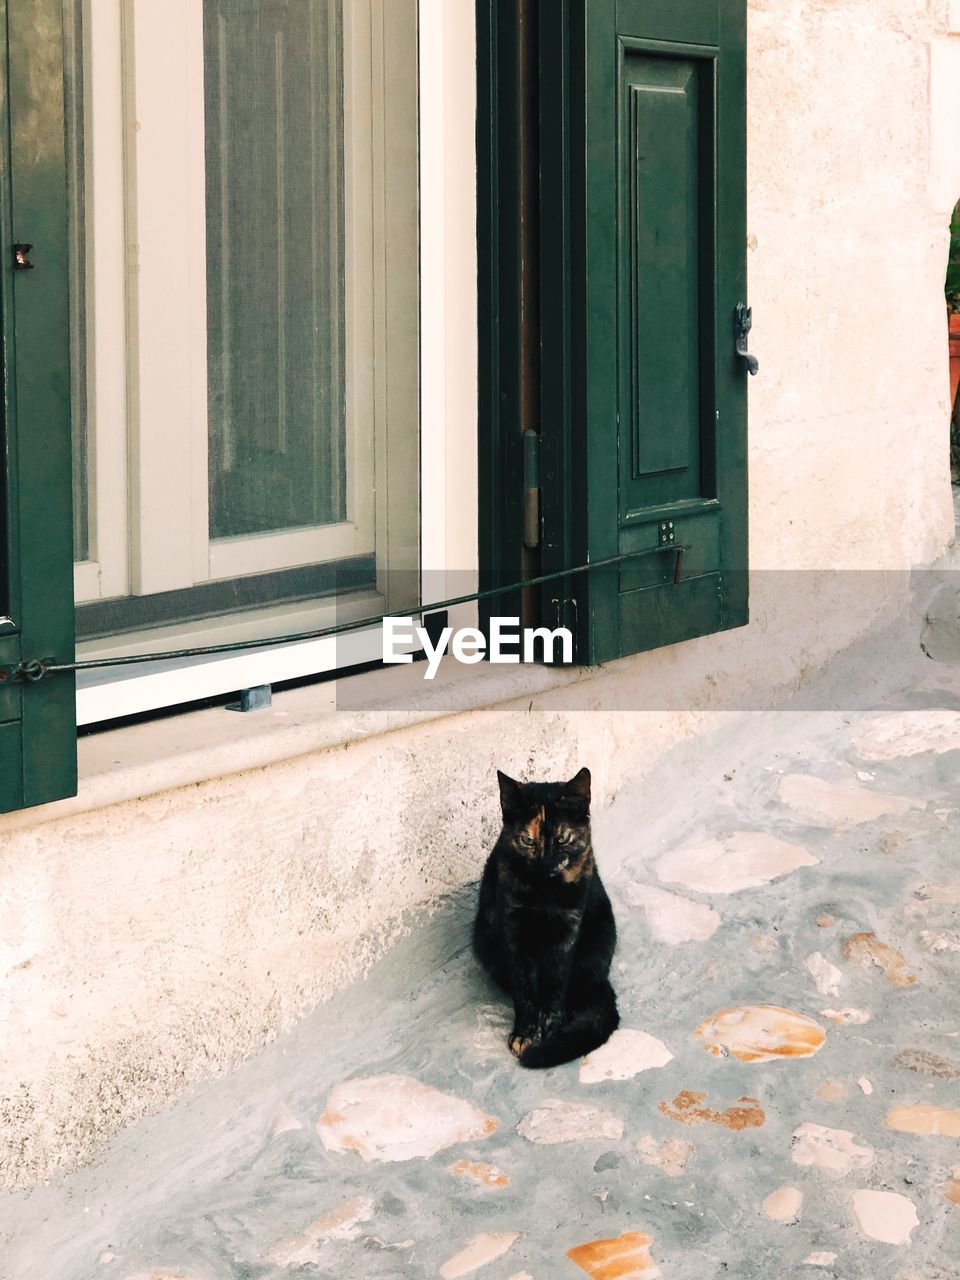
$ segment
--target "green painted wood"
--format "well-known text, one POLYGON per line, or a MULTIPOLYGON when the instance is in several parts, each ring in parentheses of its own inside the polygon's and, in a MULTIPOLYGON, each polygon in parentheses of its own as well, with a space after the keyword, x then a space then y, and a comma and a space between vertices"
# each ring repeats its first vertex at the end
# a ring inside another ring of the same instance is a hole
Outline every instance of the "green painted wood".
MULTIPOLYGON (((583 512, 574 494, 584 479, 572 463, 574 445, 570 380, 561 373, 571 367, 574 344, 580 340, 575 325, 574 291, 580 283, 574 272, 571 253, 575 242, 571 188, 584 175, 573 168, 568 130, 561 125, 569 119, 577 89, 571 57, 570 26, 573 19, 571 0, 557 0, 540 19, 540 66, 552 68, 550 74, 540 76, 540 171, 541 195, 540 244, 541 260, 541 500, 543 524, 542 566, 545 572, 555 572, 584 562, 576 558, 584 541, 577 525, 583 512)), ((541 614, 551 626, 576 626, 577 591, 588 589, 582 578, 559 582, 543 595, 541 614)))
POLYGON ((22 749, 21 742, 21 726, 19 721, 0 723, 0 813, 13 811, 23 807, 23 776, 21 766, 22 749))
POLYGON ((745 225, 745 0, 581 0, 564 0, 541 50, 541 95, 550 108, 543 119, 560 139, 541 155, 544 227, 558 209, 568 211, 569 230, 560 243, 545 241, 544 273, 556 305, 559 280, 568 279, 562 294, 570 339, 544 329, 543 368, 563 384, 551 393, 556 414, 543 427, 561 457, 553 507, 562 512, 561 546, 569 564, 659 546, 661 522, 672 523, 676 543, 690 546, 683 571, 702 585, 677 585, 662 562, 600 570, 576 583, 577 662, 594 663, 746 623, 747 504, 745 371, 733 354, 733 312, 738 301, 746 300, 745 225))
POLYGON ((620 98, 621 144, 618 178, 621 199, 619 256, 629 275, 621 290, 620 341, 621 395, 620 515, 681 499, 701 496, 700 457, 700 202, 701 78, 697 60, 659 57, 626 50, 623 55, 620 98))
MULTIPOLYGON (((6 621, 0 621, 0 722, 19 718, 19 685, 4 674, 20 660, 20 637, 14 630, 12 624, 6 621)), ((1 608, 0 615, 5 614, 8 610, 1 608)), ((3 563, 3 556, 0 556, 0 567, 3 563)), ((3 601, 4 606, 9 602, 3 601)))
MULTIPOLYGON (((519 34, 516 2, 477 0, 478 90, 477 131, 478 157, 478 284, 479 386, 478 409, 479 533, 479 586, 483 590, 519 581, 523 576, 523 490, 520 391, 520 167, 518 50, 519 34)), ((522 603, 518 592, 480 605, 480 626, 486 627, 490 616, 521 616, 522 603)))
MULTIPOLYGON (((722 528, 718 509, 707 505, 697 514, 687 513, 682 520, 684 549, 681 569, 683 578, 700 576, 715 569, 720 560, 722 528)), ((619 587, 620 592, 635 590, 654 581, 669 583, 673 581, 676 565, 676 552, 668 548, 656 555, 624 561, 621 567, 619 587)), ((658 524, 651 525, 638 525, 622 536, 622 551, 659 547, 658 524)))
MULTIPOLYGON (((2 59, 5 77, 0 234, 0 282, 3 330, 3 570, 0 614, 12 618, 15 638, 0 641, 6 661, 41 657, 69 663, 74 654, 72 481, 66 170, 64 128, 62 3, 58 0, 6 0, 0 7, 2 30, 11 34, 2 59), (13 271, 14 243, 32 243, 33 271, 13 271)), ((76 792, 75 686, 73 676, 59 676, 36 684, 19 686, 13 696, 21 719, 4 724, 0 752, 0 810, 37 805, 76 792)), ((3 694, 0 715, 6 714, 12 695, 3 694)))
POLYGON ((716 46, 722 42, 722 23, 728 20, 727 9, 736 9, 743 0, 618 0, 616 7, 617 28, 620 33, 640 33, 650 40, 682 42, 716 46))
POLYGON ((715 573, 683 580, 678 586, 661 586, 621 593, 619 598, 622 629, 637 646, 637 652, 661 648, 679 641, 712 634, 723 628, 723 583, 720 574, 715 573))

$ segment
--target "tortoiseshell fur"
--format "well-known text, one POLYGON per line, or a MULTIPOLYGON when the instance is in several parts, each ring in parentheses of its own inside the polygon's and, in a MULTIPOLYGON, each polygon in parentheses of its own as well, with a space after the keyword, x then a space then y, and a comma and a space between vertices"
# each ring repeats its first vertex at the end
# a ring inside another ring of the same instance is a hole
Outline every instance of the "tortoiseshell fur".
POLYGON ((616 929, 611 905, 594 863, 589 816, 591 777, 585 768, 570 783, 519 783, 498 772, 504 826, 482 874, 473 946, 480 962, 514 1001, 515 1019, 508 1046, 524 1067, 544 1068, 573 1060, 604 1044, 620 1023, 616 1000, 608 975, 616 943, 616 929))

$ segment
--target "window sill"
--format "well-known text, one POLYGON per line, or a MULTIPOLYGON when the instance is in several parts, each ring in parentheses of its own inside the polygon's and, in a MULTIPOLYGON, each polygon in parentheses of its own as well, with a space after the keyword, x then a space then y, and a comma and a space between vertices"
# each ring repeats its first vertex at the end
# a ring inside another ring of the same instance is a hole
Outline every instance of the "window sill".
POLYGON ((0 816, 0 834, 278 763, 467 712, 488 708, 591 679, 598 669, 533 666, 464 666, 446 657, 434 682, 424 682, 425 664, 402 665, 276 694, 268 710, 243 714, 219 708, 201 710, 105 731, 79 740, 79 795, 35 809, 0 816))

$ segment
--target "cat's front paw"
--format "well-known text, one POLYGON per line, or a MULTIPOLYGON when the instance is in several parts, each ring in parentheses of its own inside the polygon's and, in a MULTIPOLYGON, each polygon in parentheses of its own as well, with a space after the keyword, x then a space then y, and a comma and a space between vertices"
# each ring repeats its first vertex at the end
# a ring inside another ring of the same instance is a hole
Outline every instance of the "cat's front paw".
POLYGON ((517 1059, 521 1058, 528 1048, 539 1041, 539 1034, 534 1030, 523 1030, 515 1028, 509 1039, 509 1047, 511 1052, 517 1059))

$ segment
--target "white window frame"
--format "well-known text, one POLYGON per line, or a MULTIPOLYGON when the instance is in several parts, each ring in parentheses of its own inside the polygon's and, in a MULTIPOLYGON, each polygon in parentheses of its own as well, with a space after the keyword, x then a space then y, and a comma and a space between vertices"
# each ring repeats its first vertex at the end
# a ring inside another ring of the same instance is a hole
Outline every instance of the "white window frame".
MULTIPOLYGON (((477 416, 475 36, 473 0, 419 0, 420 306, 419 404, 421 599, 424 604, 477 589, 477 416)), ((147 522, 157 518, 148 503, 135 533, 131 565, 102 561, 77 566, 78 598, 122 594, 115 586, 127 567, 139 592, 165 590, 236 574, 227 542, 209 544, 196 533, 206 527, 206 290, 169 300, 169 290, 182 289, 161 255, 131 264, 138 281, 127 302, 129 324, 113 324, 127 269, 124 251, 97 254, 96 245, 125 245, 130 234, 116 238, 117 226, 126 226, 123 196, 91 201, 93 353, 91 407, 101 432, 105 402, 112 406, 112 440, 123 439, 129 412, 140 419, 174 402, 180 417, 163 410, 170 431, 162 448, 141 444, 131 487, 135 499, 153 468, 169 468, 178 450, 192 458, 192 484, 179 475, 175 500, 193 513, 182 525, 179 564, 192 564, 192 582, 150 556, 137 561, 147 522), (130 338, 144 340, 145 333, 168 355, 121 390, 116 370, 124 368, 130 338), (183 360, 184 378, 178 386, 162 385, 161 373, 170 358, 183 360), (174 334, 157 317, 166 296, 168 313, 190 315, 174 334)), ((87 725, 249 687, 313 675, 376 660, 380 657, 380 629, 372 628, 352 635, 227 655, 80 673, 77 700, 78 725, 87 725)), ((150 32, 132 83, 159 92, 177 67, 186 100, 202 99, 202 33, 194 0, 175 0, 185 23, 151 0, 86 0, 88 17, 97 23, 94 56, 125 47, 121 3, 150 32)), ((290 633, 378 614, 385 606, 383 594, 373 593, 344 604, 320 600, 81 645, 79 657, 145 652, 275 634, 279 619, 290 633)), ((177 206, 192 278, 205 281, 202 130, 178 161, 186 176, 186 196, 177 206)), ((370 382, 370 357, 355 347, 354 394, 376 400, 387 377, 390 316, 371 319, 377 376, 370 382)), ((91 183, 112 194, 123 190, 124 167, 115 150, 116 134, 95 128, 91 183)), ((100 483, 95 484, 95 548, 126 546, 122 530, 126 494, 108 500, 100 483)), ((98 71, 87 93, 91 118, 115 112, 125 79, 98 71)), ((291 539, 312 536, 312 531, 264 537, 265 567, 290 564, 291 539)), ((127 218, 133 200, 139 229, 154 216, 150 182, 138 181, 132 193, 127 183, 127 218)), ((379 0, 372 7, 347 5, 346 10, 373 12, 372 57, 381 59, 390 45, 379 0)), ((373 148, 389 147, 389 118, 374 100, 373 148)), ((170 87, 159 103, 169 115, 169 149, 186 113, 171 109, 170 87)), ((377 486, 378 526, 390 529, 382 504, 404 499, 377 486)), ((475 620, 476 608, 468 605, 456 613, 460 626, 475 620)), ((372 494, 354 496, 354 513, 375 500, 372 494)), ((369 286, 362 280, 349 284, 348 300, 369 286)), ((373 231, 348 219, 352 236, 373 231)), ((348 172, 348 183, 363 184, 365 175, 348 172)), ((364 254, 347 255, 364 272, 364 254)), ((95 462, 98 482, 104 460, 100 448, 95 462)), ((314 543, 306 562, 317 560, 314 543)), ((136 57, 127 39, 126 58, 136 57)), ((385 271, 383 259, 371 269, 385 271)))
POLYGON ((127 471, 127 340, 126 307, 127 236, 124 192, 125 178, 124 97, 121 4, 86 0, 83 5, 84 160, 86 255, 87 412, 88 432, 89 547, 95 554, 74 567, 75 599, 83 601, 120 596, 128 588, 127 471))

